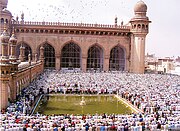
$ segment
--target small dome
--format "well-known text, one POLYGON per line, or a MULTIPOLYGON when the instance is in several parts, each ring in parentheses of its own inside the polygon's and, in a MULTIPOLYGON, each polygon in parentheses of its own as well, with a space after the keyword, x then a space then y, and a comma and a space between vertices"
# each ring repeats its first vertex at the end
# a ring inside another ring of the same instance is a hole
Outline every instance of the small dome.
POLYGON ((134 12, 147 12, 147 5, 141 0, 137 2, 134 8, 134 12))
POLYGON ((11 12, 5 8, 2 10, 3 13, 8 14, 11 16, 12 16, 11 12))
POLYGON ((13 33, 9 40, 10 43, 15 44, 17 43, 17 39, 14 33, 13 33))
POLYGON ((6 5, 7 5, 8 1, 9 0, 0 0, 0 3, 6 5))
POLYGON ((21 43, 20 49, 25 49, 25 48, 21 43))
POLYGON ((44 47, 42 46, 41 45, 40 50, 44 50, 44 47))
POLYGON ((2 9, 7 7, 8 1, 9 0, 0 0, 0 6, 2 6, 2 9))
POLYGON ((1 38, 1 42, 4 43, 8 43, 10 38, 10 37, 6 29, 5 29, 0 37, 1 38))

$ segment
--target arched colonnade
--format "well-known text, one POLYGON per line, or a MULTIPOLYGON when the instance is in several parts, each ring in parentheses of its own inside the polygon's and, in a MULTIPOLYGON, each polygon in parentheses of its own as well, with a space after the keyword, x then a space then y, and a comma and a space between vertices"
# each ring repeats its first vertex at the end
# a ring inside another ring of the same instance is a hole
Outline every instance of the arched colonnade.
POLYGON ((38 59, 39 57, 40 51, 40 47, 44 47, 44 67, 47 68, 55 69, 60 70, 73 70, 92 71, 90 70, 105 71, 109 70, 112 71, 125 71, 127 67, 126 62, 127 64, 127 52, 125 48, 119 44, 117 44, 113 47, 107 52, 105 52, 104 47, 97 43, 88 46, 86 50, 77 43, 73 41, 70 41, 64 44, 61 49, 59 49, 55 47, 51 43, 47 41, 41 44, 35 48, 26 42, 21 42, 17 43, 16 50, 16 54, 18 58, 20 54, 20 48, 22 45, 25 49, 24 56, 25 54, 25 61, 28 61, 28 54, 32 54, 30 59, 34 59, 34 55, 37 54, 38 59))

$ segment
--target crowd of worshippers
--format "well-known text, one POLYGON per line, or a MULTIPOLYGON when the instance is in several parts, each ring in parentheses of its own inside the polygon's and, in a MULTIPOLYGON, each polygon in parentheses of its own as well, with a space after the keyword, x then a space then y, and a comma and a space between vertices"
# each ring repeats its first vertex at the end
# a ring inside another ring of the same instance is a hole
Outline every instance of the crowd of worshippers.
POLYGON ((164 130, 175 128, 180 130, 180 98, 179 94, 180 90, 180 76, 174 75, 148 74, 136 74, 116 72, 82 73, 79 72, 75 73, 66 73, 58 71, 51 70, 47 70, 42 74, 27 87, 23 89, 18 95, 16 103, 9 103, 8 108, 1 111, 0 124, 0 130, 6 130, 10 129, 19 130, 69 130, 67 131, 76 130, 116 130, 120 131, 137 130, 137 131, 144 130, 155 130, 159 129, 164 130), (32 108, 38 97, 42 94, 50 94, 48 93, 69 94, 115 94, 125 99, 138 108, 144 112, 142 114, 131 114, 125 115, 117 114, 111 115, 113 114, 79 115, 81 116, 69 115, 54 115, 50 116, 39 114, 34 115, 30 115, 32 108))

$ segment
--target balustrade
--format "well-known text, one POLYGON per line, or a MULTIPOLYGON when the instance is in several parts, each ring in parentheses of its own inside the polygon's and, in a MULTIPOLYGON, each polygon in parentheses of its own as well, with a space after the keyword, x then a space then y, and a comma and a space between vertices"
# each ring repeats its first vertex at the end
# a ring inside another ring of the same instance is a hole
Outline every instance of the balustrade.
POLYGON ((40 25, 45 26, 57 26, 72 27, 84 27, 99 28, 108 28, 112 29, 110 28, 126 29, 130 29, 130 26, 114 25, 97 24, 93 24, 81 23, 69 23, 53 22, 38 22, 26 21, 22 23, 21 21, 14 21, 13 24, 16 25, 27 25, 38 26, 42 26, 40 25))

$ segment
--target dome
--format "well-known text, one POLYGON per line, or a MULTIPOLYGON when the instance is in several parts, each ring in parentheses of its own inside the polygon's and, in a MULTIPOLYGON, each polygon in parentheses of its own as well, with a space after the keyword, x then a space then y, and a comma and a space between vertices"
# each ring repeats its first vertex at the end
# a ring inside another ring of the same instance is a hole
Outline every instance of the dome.
POLYGON ((8 43, 9 41, 10 36, 9 35, 6 29, 5 29, 0 37, 1 38, 1 42, 4 43, 8 43))
POLYGON ((0 8, 1 10, 5 8, 7 8, 8 0, 0 0, 0 8))
POLYGON ((137 2, 134 8, 134 12, 147 12, 147 5, 141 0, 137 2))
POLYGON ((4 5, 7 5, 8 4, 8 0, 0 0, 0 3, 4 5))
POLYGON ((11 12, 5 8, 2 10, 3 13, 8 14, 11 16, 12 16, 11 12))
POLYGON ((17 43, 17 39, 14 33, 13 33, 9 40, 10 43, 15 44, 17 43))

